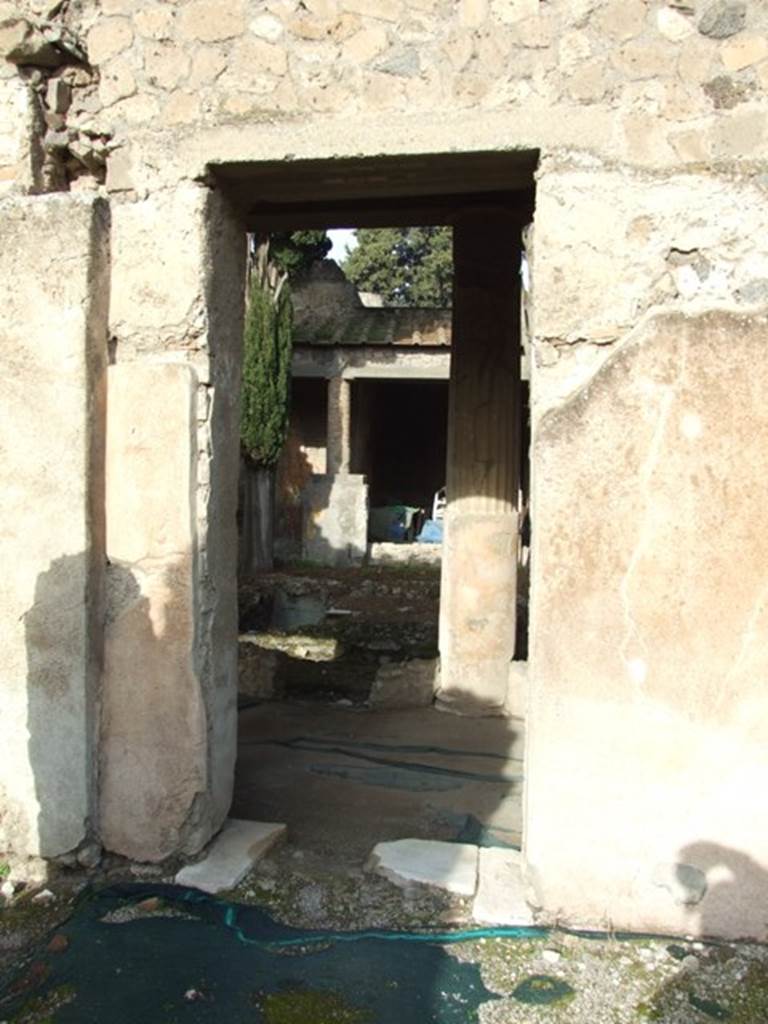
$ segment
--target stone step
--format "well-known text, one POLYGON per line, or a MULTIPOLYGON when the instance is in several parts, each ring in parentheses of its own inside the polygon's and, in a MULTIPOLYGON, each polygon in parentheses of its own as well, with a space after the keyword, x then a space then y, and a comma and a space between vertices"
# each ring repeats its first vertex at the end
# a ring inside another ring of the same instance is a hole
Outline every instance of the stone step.
POLYGON ((211 843, 204 858, 196 863, 187 865, 178 872, 175 878, 176 884, 192 887, 213 894, 233 888, 238 885, 257 862, 276 844, 285 838, 287 830, 285 824, 255 822, 235 819, 228 819, 219 833, 211 843))

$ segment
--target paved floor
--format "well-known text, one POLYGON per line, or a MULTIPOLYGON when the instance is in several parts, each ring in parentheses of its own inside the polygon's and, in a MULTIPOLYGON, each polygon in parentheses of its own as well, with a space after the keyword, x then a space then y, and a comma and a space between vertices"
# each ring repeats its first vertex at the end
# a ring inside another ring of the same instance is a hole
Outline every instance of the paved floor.
POLYGON ((382 712, 309 703, 267 703, 241 711, 239 752, 232 817, 286 823, 291 842, 302 849, 352 864, 361 864, 377 842, 411 837, 472 842, 482 845, 519 845, 521 833, 523 722, 515 719, 469 719, 427 709, 382 712))

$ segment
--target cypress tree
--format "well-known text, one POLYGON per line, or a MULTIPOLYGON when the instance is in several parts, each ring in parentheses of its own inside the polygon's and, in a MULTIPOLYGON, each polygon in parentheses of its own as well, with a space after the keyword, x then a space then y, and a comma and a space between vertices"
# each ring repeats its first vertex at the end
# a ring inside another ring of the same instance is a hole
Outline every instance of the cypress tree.
POLYGON ((252 463, 262 466, 274 466, 277 462, 287 433, 291 371, 293 308, 288 284, 284 283, 276 296, 254 276, 245 320, 241 412, 241 440, 244 453, 252 463))
POLYGON ((240 433, 243 454, 251 464, 263 467, 275 467, 287 435, 290 395, 293 317, 289 280, 314 260, 323 258, 332 245, 325 231, 304 231, 261 236, 255 240, 250 267, 250 288, 244 330, 240 433))

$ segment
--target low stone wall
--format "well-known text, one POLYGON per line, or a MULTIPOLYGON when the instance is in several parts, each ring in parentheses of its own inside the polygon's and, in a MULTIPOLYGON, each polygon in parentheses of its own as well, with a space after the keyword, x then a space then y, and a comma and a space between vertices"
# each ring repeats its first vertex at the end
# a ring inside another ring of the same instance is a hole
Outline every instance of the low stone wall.
POLYGON ((396 709, 430 706, 433 702, 439 685, 439 659, 411 659, 411 660, 387 662, 378 669, 372 685, 369 700, 370 706, 375 710, 396 709))
POLYGON ((400 566, 429 566, 440 567, 442 554, 442 546, 438 544, 404 544, 385 542, 379 542, 368 545, 367 563, 371 565, 400 566))

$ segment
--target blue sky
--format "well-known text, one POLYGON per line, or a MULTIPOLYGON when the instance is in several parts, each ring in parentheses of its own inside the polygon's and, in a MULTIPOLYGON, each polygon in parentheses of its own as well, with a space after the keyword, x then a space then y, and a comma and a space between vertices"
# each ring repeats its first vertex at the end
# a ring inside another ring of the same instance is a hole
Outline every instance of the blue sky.
POLYGON ((353 249, 356 244, 355 234, 353 229, 334 229, 327 232, 333 243, 332 249, 327 256, 341 263, 345 256, 347 248, 353 249))

